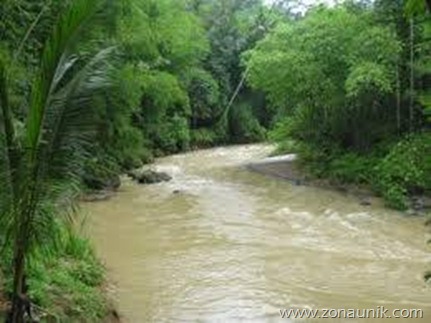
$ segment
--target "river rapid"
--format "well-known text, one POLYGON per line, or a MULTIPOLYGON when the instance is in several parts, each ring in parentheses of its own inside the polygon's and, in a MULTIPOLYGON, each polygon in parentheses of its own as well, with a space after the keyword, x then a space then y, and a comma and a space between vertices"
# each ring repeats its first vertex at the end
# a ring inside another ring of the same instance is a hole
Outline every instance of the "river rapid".
POLYGON ((297 322, 293 319, 281 319, 280 309, 293 308, 376 309, 379 305, 391 309, 415 308, 424 310, 424 319, 330 319, 297 320, 301 322, 431 322, 431 291, 422 278, 425 271, 431 268, 431 261, 426 243, 427 233, 423 218, 406 216, 384 208, 378 203, 368 206, 361 206, 357 198, 333 191, 305 186, 298 186, 286 181, 251 172, 244 167, 247 163, 267 156, 272 148, 264 145, 248 145, 203 150, 161 159, 155 164, 156 170, 165 171, 173 177, 172 182, 143 186, 125 179, 121 190, 111 200, 83 204, 92 239, 100 256, 108 269, 109 277, 116 287, 111 291, 125 322, 297 322))

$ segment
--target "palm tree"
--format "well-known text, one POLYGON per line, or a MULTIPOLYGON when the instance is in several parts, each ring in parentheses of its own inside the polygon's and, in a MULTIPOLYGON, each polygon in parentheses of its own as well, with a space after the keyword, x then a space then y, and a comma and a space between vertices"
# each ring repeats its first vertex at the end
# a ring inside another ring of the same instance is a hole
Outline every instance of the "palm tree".
POLYGON ((109 85, 109 80, 107 59, 112 52, 112 48, 102 50, 84 64, 80 58, 72 53, 83 30, 100 9, 101 1, 75 0, 56 25, 52 35, 45 45, 39 70, 33 84, 29 100, 28 112, 25 121, 25 129, 19 133, 15 127, 15 121, 8 97, 10 76, 6 64, 0 61, 0 147, 0 184, 0 225, 5 230, 6 242, 13 250, 13 295, 10 322, 23 322, 23 298, 26 290, 25 281, 26 263, 33 252, 47 246, 54 238, 55 227, 62 218, 58 216, 63 209, 66 199, 74 189, 78 183, 81 166, 92 130, 92 99, 97 91, 104 89, 109 85))

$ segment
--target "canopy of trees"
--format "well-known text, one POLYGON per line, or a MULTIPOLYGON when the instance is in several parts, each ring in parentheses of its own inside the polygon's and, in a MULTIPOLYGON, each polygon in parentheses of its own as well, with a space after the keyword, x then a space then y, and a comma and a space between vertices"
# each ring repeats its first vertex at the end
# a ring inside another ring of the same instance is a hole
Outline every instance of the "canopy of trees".
MULTIPOLYGON (((5 257, 6 287, 13 301, 12 322, 22 322, 23 300, 28 294, 41 306, 50 302, 39 282, 44 279, 73 291, 76 285, 93 297, 102 275, 88 244, 71 234, 62 215, 73 209, 73 199, 84 186, 98 189, 116 185, 117 174, 151 161, 154 157, 213 145, 262 141, 268 136, 279 144, 281 150, 298 153, 307 169, 315 175, 344 183, 365 184, 384 196, 390 205, 401 209, 409 207, 409 196, 431 191, 431 138, 429 132, 431 117, 431 25, 429 0, 349 0, 329 8, 323 5, 299 11, 295 0, 277 1, 270 7, 261 0, 42 0, 3 0, 0 4, 0 178, 0 240, 5 257), (41 274, 49 265, 39 257, 46 249, 51 263, 62 257, 89 269, 85 278, 68 267, 62 267, 61 279, 41 274), (30 285, 29 294, 26 281, 27 274, 30 285)), ((104 314, 102 304, 77 297, 73 308, 88 307, 95 319, 104 314)))
POLYGON ((399 208, 408 208, 407 195, 422 193, 431 188, 430 183, 426 178, 431 174, 429 160, 430 138, 427 132, 429 125, 429 57, 428 53, 430 20, 427 13, 425 1, 409 1, 406 7, 404 1, 380 1, 347 1, 330 9, 320 6, 307 11, 303 17, 288 19, 277 24, 273 31, 243 56, 249 69, 248 82, 253 89, 264 91, 273 116, 274 128, 270 136, 287 148, 299 151, 305 165, 317 176, 328 177, 337 182, 352 182, 369 185, 384 196, 390 205, 399 208))

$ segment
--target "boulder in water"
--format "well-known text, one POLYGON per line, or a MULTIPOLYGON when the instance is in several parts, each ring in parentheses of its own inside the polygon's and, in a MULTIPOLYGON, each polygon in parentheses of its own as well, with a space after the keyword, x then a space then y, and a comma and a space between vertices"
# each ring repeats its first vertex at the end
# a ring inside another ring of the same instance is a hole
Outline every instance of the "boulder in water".
POLYGON ((417 211, 422 211, 431 209, 431 198, 428 196, 413 196, 411 200, 411 208, 417 211))
POLYGON ((87 187, 93 190, 114 190, 118 189, 121 185, 121 181, 119 176, 115 174, 116 175, 112 175, 103 177, 99 177, 89 174, 84 176, 84 182, 87 187))
POLYGON ((111 190, 98 190, 96 191, 90 192, 82 196, 81 195, 81 200, 85 202, 95 202, 109 200, 113 195, 113 191, 111 190))
POLYGON ((361 197, 360 200, 360 205, 364 206, 368 206, 372 205, 371 199, 368 197, 361 197))
POLYGON ((422 216, 425 214, 422 211, 413 209, 409 209, 404 213, 408 216, 422 216))
POLYGON ((173 178, 166 173, 162 172, 157 172, 150 170, 135 170, 128 173, 129 176, 136 181, 141 184, 155 184, 157 183, 170 181, 173 178))

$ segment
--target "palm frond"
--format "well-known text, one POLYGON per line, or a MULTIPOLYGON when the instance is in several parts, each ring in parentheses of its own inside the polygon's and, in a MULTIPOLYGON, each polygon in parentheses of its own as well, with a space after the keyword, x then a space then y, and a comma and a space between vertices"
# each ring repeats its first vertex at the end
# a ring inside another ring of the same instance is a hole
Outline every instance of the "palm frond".
POLYGON ((111 84, 110 69, 107 61, 112 55, 114 48, 112 47, 100 51, 61 88, 50 99, 50 103, 47 108, 43 126, 44 132, 42 136, 43 145, 39 151, 39 156, 38 160, 44 163, 44 178, 59 180, 69 178, 79 175, 80 165, 85 154, 85 149, 91 138, 95 128, 95 112, 93 98, 111 84))
POLYGON ((71 133, 70 129, 61 120, 70 119, 78 123, 74 105, 71 99, 71 94, 78 95, 77 91, 80 87, 79 82, 75 81, 65 82, 78 61, 77 57, 69 53, 74 46, 82 29, 97 12, 99 1, 76 0, 72 3, 69 9, 56 26, 50 40, 46 43, 42 58, 39 76, 36 80, 31 92, 30 109, 27 116, 24 143, 24 158, 20 171, 21 175, 21 196, 17 206, 21 211, 19 216, 15 217, 15 223, 11 223, 10 230, 16 230, 13 234, 15 238, 21 237, 20 245, 24 245, 26 252, 33 250, 32 246, 39 246, 44 244, 44 238, 49 237, 43 229, 53 220, 45 209, 46 203, 56 191, 55 186, 55 179, 49 178, 48 171, 50 161, 67 159, 74 160, 74 153, 80 149, 79 144, 74 145, 70 142, 67 146, 67 152, 72 154, 64 154, 64 148, 56 145, 57 151, 53 151, 51 144, 57 136, 50 138, 49 129, 60 129, 64 134, 71 133), (46 223, 39 220, 44 219, 46 223), (58 99, 63 96, 63 100, 58 99))
POLYGON ((27 233, 30 245, 36 243, 37 243, 38 247, 37 249, 33 248, 28 250, 34 254, 34 252, 40 252, 49 255, 50 252, 55 251, 53 247, 55 247, 60 239, 59 234, 59 221, 57 217, 57 210, 54 203, 46 199, 38 203, 38 207, 34 211, 34 213, 30 220, 27 233))
MULTIPOLYGON (((85 111, 76 106, 84 106, 82 96, 85 88, 89 91, 95 89, 94 83, 101 85, 102 69, 100 62, 107 55, 105 50, 82 69, 74 77, 70 76, 76 68, 79 57, 69 54, 75 44, 81 31, 95 14, 101 1, 76 0, 57 24, 51 37, 44 48, 39 75, 35 82, 31 92, 30 106, 26 121, 22 162, 16 172, 20 175, 17 199, 5 213, 4 222, 7 233, 15 242, 23 246, 25 252, 31 251, 32 246, 43 245, 45 239, 49 237, 49 231, 44 230, 52 220, 46 207, 47 201, 56 201, 50 197, 61 196, 61 190, 57 189, 57 178, 49 178, 54 172, 50 172, 50 163, 72 166, 76 152, 80 149, 77 130, 85 111), (69 163, 62 163, 69 158, 69 163)), ((14 136, 9 129, 6 133, 6 147, 12 147, 12 140, 14 136)), ((66 168, 51 167, 58 175, 66 168)), ((5 129, 12 128, 6 122, 5 129)), ((88 93, 85 102, 90 102, 88 93)), ((0 84, 5 80, 1 76, 0 84)), ((0 94, 7 93, 2 90, 0 94)))
POLYGON ((40 76, 33 85, 30 107, 26 125, 27 132, 26 141, 26 147, 31 153, 29 158, 34 160, 42 130, 43 119, 50 95, 56 90, 58 83, 61 79, 60 75, 64 72, 65 62, 68 51, 76 41, 77 37, 84 26, 89 22, 91 17, 96 13, 99 5, 99 1, 76 0, 57 25, 51 38, 45 46, 43 53, 40 76))
POLYGON ((0 96, 2 128, 0 134, 0 147, 3 136, 7 159, 12 197, 0 210, 0 219, 4 232, 0 237, 0 241, 6 245, 12 242, 13 254, 13 287, 12 322, 21 322, 23 314, 20 295, 24 292, 26 264, 33 252, 43 252, 44 247, 52 247, 59 238, 59 224, 61 220, 58 216, 59 202, 66 204, 67 199, 59 200, 67 190, 62 186, 69 178, 73 183, 79 167, 82 146, 87 133, 83 128, 91 125, 89 116, 92 110, 89 104, 97 91, 108 84, 106 59, 113 50, 109 49, 100 52, 87 64, 74 75, 79 57, 69 54, 75 46, 80 32, 95 14, 102 0, 75 0, 56 26, 51 37, 45 45, 39 73, 32 87, 29 110, 27 115, 23 147, 17 147, 13 119, 8 102, 7 81, 4 64, 0 62, 0 96))
MULTIPOLYGON (((58 67, 58 72, 56 76, 57 88, 48 98, 43 121, 39 147, 37 151, 36 161, 38 166, 38 191, 43 197, 44 202, 38 207, 32 219, 30 235, 31 243, 38 246, 46 245, 46 241, 51 241, 51 247, 55 248, 59 235, 54 233, 57 224, 64 221, 70 222, 75 211, 74 202, 78 191, 80 170, 82 169, 83 159, 87 156, 86 151, 95 127, 93 98, 110 85, 110 67, 108 60, 111 56, 115 48, 111 47, 100 51, 80 69, 73 68, 79 61, 75 55, 61 61, 63 65, 58 67), (46 201, 55 201, 51 208, 46 208, 46 201), (72 70, 77 70, 72 76, 72 70)), ((47 251, 38 250, 43 253, 47 251)))

